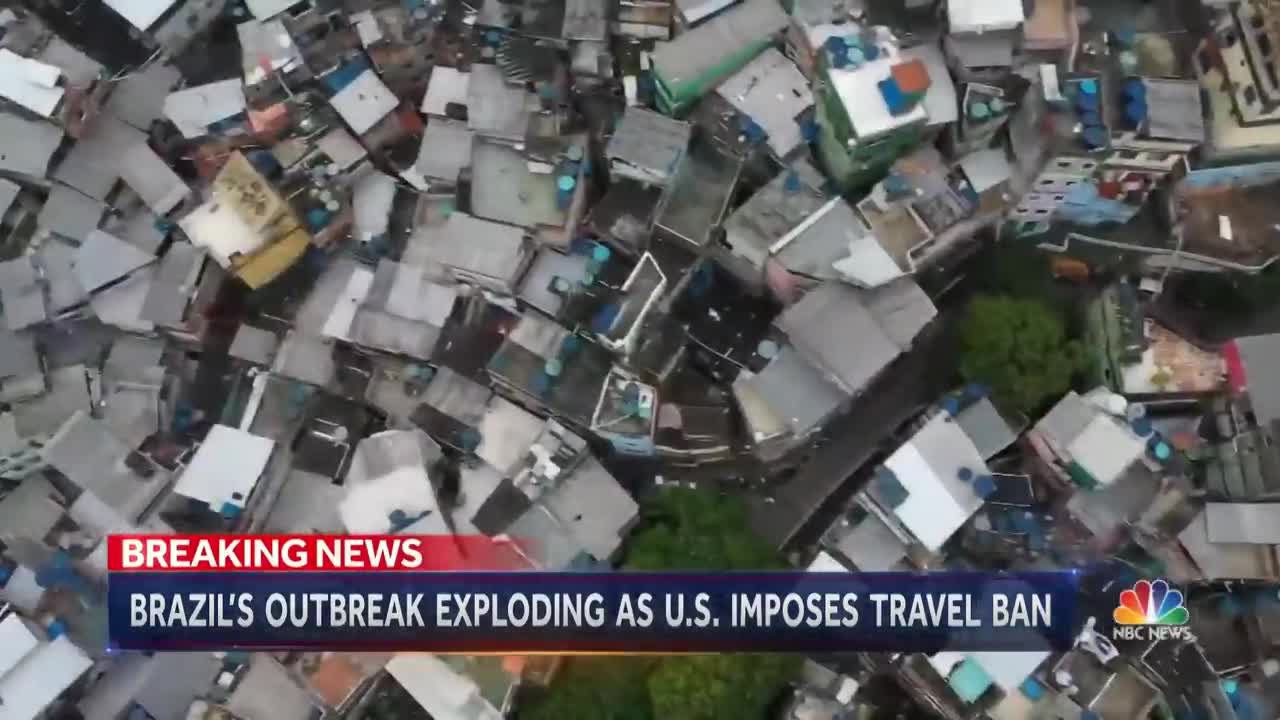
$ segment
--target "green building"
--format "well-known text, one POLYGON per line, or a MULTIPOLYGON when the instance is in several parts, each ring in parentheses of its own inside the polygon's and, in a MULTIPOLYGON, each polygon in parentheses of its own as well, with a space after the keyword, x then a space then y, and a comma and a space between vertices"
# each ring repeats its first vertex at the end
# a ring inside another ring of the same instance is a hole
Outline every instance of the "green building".
POLYGON ((665 113, 675 116, 682 114, 700 98, 747 64, 774 41, 788 25, 790 19, 776 0, 747 0, 741 4, 725 11, 708 22, 678 36, 675 40, 658 43, 651 56, 658 106, 665 113))
POLYGON ((841 26, 848 35, 832 37, 826 27, 802 28, 798 34, 811 43, 818 38, 827 37, 819 45, 809 48, 813 61, 816 113, 819 129, 817 140, 818 156, 827 171, 844 190, 867 188, 882 178, 894 161, 912 150, 957 116, 955 90, 937 45, 927 45, 900 52, 893 37, 881 28, 860 29, 855 26, 841 26))

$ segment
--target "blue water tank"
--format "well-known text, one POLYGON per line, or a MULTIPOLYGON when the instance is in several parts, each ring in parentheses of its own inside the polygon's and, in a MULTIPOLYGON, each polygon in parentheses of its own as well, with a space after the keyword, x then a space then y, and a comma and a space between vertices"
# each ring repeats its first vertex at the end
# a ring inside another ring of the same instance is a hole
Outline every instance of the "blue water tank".
POLYGON ((847 48, 847 43, 844 37, 836 36, 831 36, 826 40, 825 45, 826 49, 832 53, 843 53, 847 48))
POLYGON ((474 451, 481 443, 483 439, 480 432, 474 428, 465 428, 460 435, 460 442, 463 449, 469 452, 474 451))
POLYGON ((1087 147, 1094 149, 1106 147, 1109 143, 1109 137, 1105 129, 1095 126, 1085 128, 1082 134, 1082 139, 1087 147))
POLYGON ((55 619, 46 627, 48 638, 52 641, 65 634, 67 630, 67 626, 60 620, 55 619))
POLYGON ((1141 125, 1146 119, 1148 115, 1148 107, 1145 99, 1134 99, 1125 103, 1124 110, 1126 118, 1131 125, 1141 125))
POLYGON ((1150 419, 1143 417, 1138 417, 1131 421, 1130 426, 1134 433, 1141 437, 1145 437, 1149 435, 1154 431, 1150 419))
POLYGON ((314 232, 320 231, 329 224, 330 214, 324 208, 313 208, 307 211, 306 217, 309 228, 314 232))
POLYGON ((611 256, 611 251, 608 246, 601 244, 596 244, 592 251, 592 256, 595 261, 602 263, 607 262, 611 256))
POLYGON ((956 474, 957 478, 963 482, 969 483, 974 477, 974 471, 967 467, 960 467, 956 474))
POLYGON ((813 119, 805 119, 800 125, 800 130, 802 138, 806 143, 811 143, 816 140, 818 133, 818 125, 813 119))
POLYGON ((878 46, 873 43, 868 43, 862 46, 862 52, 868 62, 869 61, 874 60, 878 58, 880 54, 880 50, 878 46))
POLYGON ((942 408, 949 416, 954 417, 961 411, 961 403, 959 399, 953 396, 949 395, 942 400, 942 408))
POLYGON ((895 80, 889 78, 876 83, 879 91, 887 107, 892 115, 901 115, 909 111, 914 104, 909 97, 903 93, 900 87, 895 80))
POLYGON ((1075 102, 1077 109, 1081 111, 1091 111, 1095 112, 1099 110, 1100 104, 1097 95, 1093 94, 1080 93, 1076 95, 1075 102))
POLYGON ((542 395, 546 395, 551 390, 551 379, 543 373, 539 373, 532 378, 532 388, 535 394, 542 395))
POLYGON ((979 497, 984 499, 993 494, 996 490, 996 484, 992 475, 984 474, 977 477, 973 484, 974 491, 979 497))
POLYGON ((616 303, 609 303, 598 310, 592 318, 591 323, 591 327, 592 331, 598 334, 603 334, 607 332, 614 322, 620 310, 620 306, 616 303))
POLYGON ((794 193, 799 192, 802 188, 802 184, 799 175, 794 172, 789 172, 786 177, 784 183, 784 189, 789 193, 794 193))
POLYGON ((837 69, 846 69, 850 64, 849 57, 845 51, 832 51, 830 55, 832 66, 837 69))
POLYGON ((551 377, 559 377, 563 369, 562 362, 557 358, 548 358, 544 365, 544 372, 551 377))

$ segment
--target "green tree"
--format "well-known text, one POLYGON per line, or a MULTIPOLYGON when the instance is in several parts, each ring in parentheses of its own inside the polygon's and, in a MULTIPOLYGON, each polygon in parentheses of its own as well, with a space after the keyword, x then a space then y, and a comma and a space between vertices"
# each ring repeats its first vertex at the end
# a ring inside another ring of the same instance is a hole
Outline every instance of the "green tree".
MULTIPOLYGON (((650 718, 678 718, 690 720, 753 720, 764 717, 769 703, 798 672, 801 659, 792 655, 718 655, 657 658, 572 658, 545 695, 520 713, 522 720, 552 720, 584 718, 588 720, 646 720, 650 718)), ((643 503, 641 529, 628 540, 624 571, 698 570, 717 571, 773 569, 786 567, 776 553, 748 531, 746 505, 738 497, 726 497, 710 491, 667 487, 643 503)))
MULTIPOLYGON (((777 569, 786 567, 776 553, 748 530, 747 509, 740 497, 726 497, 709 491, 666 487, 645 505, 643 528, 630 540, 625 567, 632 570, 708 570, 719 571, 777 569)), ((752 720, 763 717, 770 702, 799 669, 799 657, 778 655, 711 655, 674 657, 663 660, 648 677, 649 696, 655 717, 695 720, 752 720)))
POLYGON ((587 657, 570 658, 558 674, 550 689, 518 714, 521 720, 564 720, 571 718, 586 720, 652 720, 653 716, 645 680, 655 662, 651 657, 587 657))
POLYGON ((784 685, 796 676, 801 660, 798 656, 757 654, 753 655, 707 655, 676 657, 664 660, 649 677, 648 686, 655 717, 694 720, 753 720, 767 717, 767 709, 784 685))
POLYGON ((1081 344, 1067 337, 1062 320, 1041 302, 1004 296, 980 296, 971 301, 960 327, 960 370, 966 380, 984 383, 998 400, 1017 410, 1033 414, 1046 401, 1063 393, 1070 388, 1073 375, 1083 367, 1085 356, 1081 344))
POLYGON ((624 567, 629 570, 697 570, 714 571, 776 569, 785 567, 775 552, 749 532, 746 505, 739 497, 722 496, 714 492, 667 486, 646 502, 642 511, 642 527, 628 543, 624 567))

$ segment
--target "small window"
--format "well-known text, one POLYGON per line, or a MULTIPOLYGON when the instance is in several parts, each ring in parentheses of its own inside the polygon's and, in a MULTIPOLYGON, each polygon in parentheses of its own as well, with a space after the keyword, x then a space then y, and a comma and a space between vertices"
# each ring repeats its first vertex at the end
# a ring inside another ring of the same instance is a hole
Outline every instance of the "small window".
POLYGON ((1252 84, 1244 88, 1243 95, 1245 102, 1249 105, 1253 105, 1257 103, 1258 99, 1257 93, 1255 88, 1252 84))
POLYGON ((1060 168, 1070 168, 1072 164, 1068 161, 1062 160, 1057 161, 1057 166, 1060 168))
POLYGON ((1046 186, 1054 184, 1052 179, 1044 179, 1039 181, 1040 186, 1046 186))
POLYGON ((1141 155, 1137 152, 1129 150, 1119 150, 1118 153, 1119 158, 1129 160, 1137 159, 1141 155))
POLYGON ((1089 161, 1091 162, 1086 162, 1081 165, 1083 170, 1089 170, 1093 169, 1096 165, 1096 163, 1089 161))
POLYGON ((1048 210, 1043 208, 1039 208, 1034 211, 1036 215, 1043 215, 1048 213, 1048 210))

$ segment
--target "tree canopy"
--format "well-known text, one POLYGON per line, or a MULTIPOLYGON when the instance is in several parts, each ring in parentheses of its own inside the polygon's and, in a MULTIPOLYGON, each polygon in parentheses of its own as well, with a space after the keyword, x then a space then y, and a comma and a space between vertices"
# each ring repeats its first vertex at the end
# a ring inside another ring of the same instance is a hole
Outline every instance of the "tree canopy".
POLYGON ((960 327, 960 369, 966 380, 979 382, 989 387, 996 399, 1019 411, 1032 413, 1048 400, 1062 394, 1070 388, 1072 376, 1083 367, 1084 353, 1080 343, 1070 339, 1059 316, 1041 302, 1004 296, 980 296, 971 301, 960 327))
MULTIPOLYGON (((770 703, 799 670, 800 659, 791 655, 710 655, 661 658, 571 658, 546 695, 520 714, 521 720, 550 720, 562 718, 584 718, 590 720, 642 720, 677 717, 689 720, 753 720, 764 717, 770 703)), ((748 530, 745 504, 738 497, 724 497, 710 491, 668 487, 643 503, 641 528, 629 540, 623 570, 651 571, 666 570, 753 570, 785 567, 776 553, 748 530)))

